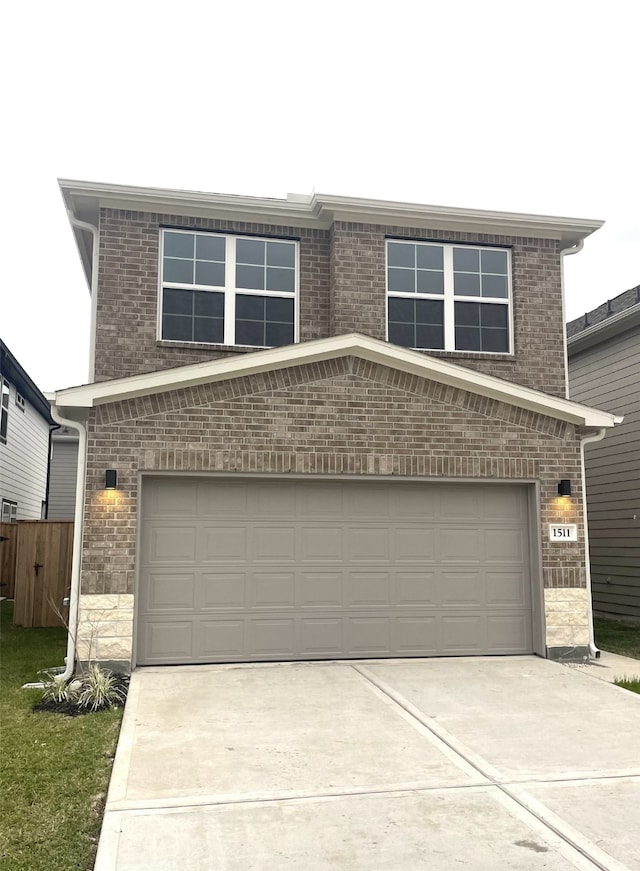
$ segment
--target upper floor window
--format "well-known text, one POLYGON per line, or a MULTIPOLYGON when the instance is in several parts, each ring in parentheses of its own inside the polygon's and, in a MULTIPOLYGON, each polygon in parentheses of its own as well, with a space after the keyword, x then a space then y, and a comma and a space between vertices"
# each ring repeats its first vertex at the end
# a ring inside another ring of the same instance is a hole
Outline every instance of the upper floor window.
POLYGON ((389 240, 387 249, 388 341, 413 349, 507 353, 511 351, 510 306, 510 271, 509 252, 505 249, 436 243, 393 241, 389 240))
POLYGON ((10 390, 8 382, 4 378, 0 379, 1 383, 0 408, 0 443, 6 443, 7 439, 8 423, 8 414, 10 394, 10 390))
POLYGON ((165 340, 259 347, 271 347, 292 344, 296 339, 298 271, 297 266, 297 242, 268 238, 240 237, 173 230, 162 230, 161 307, 160 337, 165 340))

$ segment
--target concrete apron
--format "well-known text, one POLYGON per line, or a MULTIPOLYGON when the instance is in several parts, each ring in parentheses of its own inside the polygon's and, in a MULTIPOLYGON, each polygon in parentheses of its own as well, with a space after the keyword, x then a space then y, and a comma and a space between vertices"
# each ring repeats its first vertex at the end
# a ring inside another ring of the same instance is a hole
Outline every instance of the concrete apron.
POLYGON ((640 869, 640 696, 561 665, 533 657, 506 657, 166 668, 137 670, 133 676, 109 792, 95 871, 264 871, 369 869, 449 871, 452 867, 562 871, 566 869, 640 869))

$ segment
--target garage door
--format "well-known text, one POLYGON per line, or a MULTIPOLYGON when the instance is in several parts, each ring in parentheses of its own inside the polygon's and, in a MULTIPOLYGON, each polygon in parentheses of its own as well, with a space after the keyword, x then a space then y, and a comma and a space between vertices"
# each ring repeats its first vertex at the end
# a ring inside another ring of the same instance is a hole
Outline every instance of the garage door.
POLYGON ((506 485, 244 479, 183 477, 146 478, 143 487, 141 544, 137 606, 137 663, 144 664, 530 653, 532 646, 527 500, 525 487, 506 485))

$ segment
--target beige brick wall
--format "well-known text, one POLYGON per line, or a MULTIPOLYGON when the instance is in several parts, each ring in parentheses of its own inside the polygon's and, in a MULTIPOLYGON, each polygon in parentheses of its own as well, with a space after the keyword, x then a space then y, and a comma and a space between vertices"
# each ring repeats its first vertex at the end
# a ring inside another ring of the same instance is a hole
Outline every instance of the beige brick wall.
MULTIPOLYGON (((539 482, 543 531, 549 522, 576 522, 579 530, 579 541, 552 545, 543 533, 541 544, 544 587, 572 591, 585 589, 585 575, 579 465, 579 434, 572 425, 358 359, 348 358, 103 405, 92 412, 89 429, 88 463, 82 591, 86 608, 93 597, 130 595, 134 592, 139 471, 187 471, 195 472, 365 475, 402 477, 524 480, 539 482), (570 477, 574 487, 572 500, 557 499, 557 480, 570 477), (103 491, 104 469, 118 468, 119 490, 103 491)), ((548 616, 550 629, 560 629, 548 616)))
POLYGON ((514 355, 430 352, 469 367, 556 395, 565 395, 562 300, 559 243, 553 240, 338 222, 329 230, 276 226, 169 215, 103 209, 101 213, 99 282, 97 298, 96 381, 115 378, 246 352, 231 348, 156 340, 160 227, 166 226, 300 239, 300 341, 357 331, 384 341, 386 333, 385 241, 387 237, 508 246, 512 251, 514 355))
MULTIPOLYGON (((584 593, 585 573, 580 493, 579 433, 577 427, 384 367, 347 358, 110 404, 93 410, 90 417, 82 592, 82 643, 86 652, 92 623, 101 627, 92 644, 103 659, 130 658, 140 471, 172 471, 325 475, 411 476, 426 480, 445 478, 522 480, 539 482, 542 529, 550 522, 576 522, 579 529, 579 542, 551 545, 543 533, 540 543, 549 644, 566 645, 562 639, 583 637, 587 619, 575 606, 576 624, 558 623, 554 603, 579 600, 554 597, 555 593, 584 593), (574 496, 570 501, 555 498, 558 479, 571 478, 574 496), (118 469, 119 490, 103 491, 104 469, 118 469)), ((271 226, 169 215, 103 209, 100 226, 100 266, 97 300, 96 380, 115 378, 242 353, 235 349, 156 341, 159 227, 164 226, 286 237, 300 239, 300 316, 302 341, 353 331, 384 339, 386 314, 385 275, 385 239, 389 237, 503 245, 512 248, 514 356, 434 353, 460 364, 555 395, 564 395, 563 327, 558 242, 548 240, 425 230, 339 222, 329 230, 271 226)))
POLYGON ((306 341, 329 336, 329 232, 325 230, 286 227, 169 215, 102 209, 100 221, 100 248, 96 330, 96 381, 129 376, 246 352, 232 348, 157 340, 158 284, 160 228, 164 226, 243 234, 295 238, 300 240, 300 341, 306 341))

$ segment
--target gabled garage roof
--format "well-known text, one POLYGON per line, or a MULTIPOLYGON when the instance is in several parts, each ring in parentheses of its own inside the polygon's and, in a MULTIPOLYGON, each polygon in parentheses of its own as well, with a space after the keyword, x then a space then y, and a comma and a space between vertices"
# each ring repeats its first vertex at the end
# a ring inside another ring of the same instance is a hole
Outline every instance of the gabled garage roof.
POLYGON ((168 391, 348 356, 352 356, 503 402, 551 417, 584 426, 610 427, 622 421, 621 417, 499 379, 432 356, 403 348, 362 335, 353 333, 293 345, 249 353, 161 371, 64 389, 47 397, 61 409, 86 409, 105 404, 168 391))

